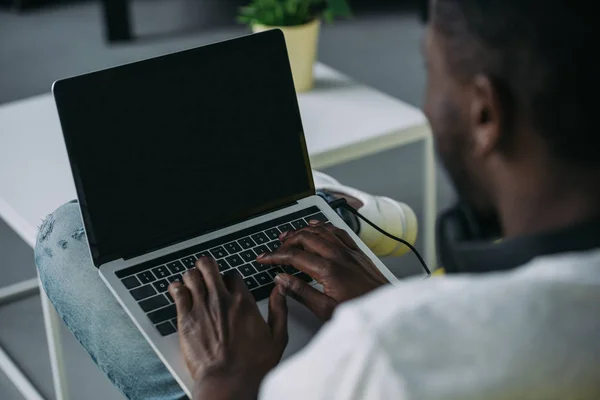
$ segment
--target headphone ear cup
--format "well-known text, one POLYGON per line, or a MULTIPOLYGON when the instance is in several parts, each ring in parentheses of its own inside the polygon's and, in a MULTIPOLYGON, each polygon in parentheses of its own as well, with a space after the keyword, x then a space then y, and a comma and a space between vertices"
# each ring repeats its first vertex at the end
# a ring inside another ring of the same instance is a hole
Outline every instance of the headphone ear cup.
POLYGON ((443 212, 439 217, 437 221, 436 231, 437 238, 438 258, 442 267, 449 273, 455 273, 463 271, 470 271, 474 270, 474 266, 470 265, 469 260, 473 260, 473 251, 472 242, 501 238, 501 229, 498 221, 491 219, 478 219, 471 209, 463 204, 458 204, 453 207, 443 212))
POLYGON ((438 257, 441 266, 449 273, 455 273, 460 271, 460 265, 456 255, 456 250, 460 242, 468 241, 473 238, 472 226, 468 218, 465 214, 464 208, 459 205, 457 205, 440 214, 437 221, 436 232, 437 237, 438 257))
POLYGON ((464 232, 465 236, 463 240, 467 240, 471 241, 478 240, 484 240, 497 239, 502 236, 502 230, 498 219, 490 216, 484 217, 486 216, 477 215, 472 209, 465 205, 460 205, 457 207, 461 210, 464 221, 464 232))

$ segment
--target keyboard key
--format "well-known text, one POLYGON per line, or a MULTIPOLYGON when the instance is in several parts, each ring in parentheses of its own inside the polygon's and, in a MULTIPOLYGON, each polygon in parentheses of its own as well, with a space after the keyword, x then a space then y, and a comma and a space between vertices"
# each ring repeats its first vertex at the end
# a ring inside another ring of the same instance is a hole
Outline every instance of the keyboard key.
POLYGON ((210 252, 215 259, 219 259, 224 257, 228 255, 228 254, 225 249, 221 246, 215 248, 210 250, 210 252))
POLYGON ((294 230, 294 228, 291 224, 287 223, 278 227, 279 230, 283 233, 283 232, 292 231, 294 230))
POLYGON ((267 246, 271 252, 273 252, 277 250, 281 245, 281 241, 280 243, 279 240, 275 240, 277 241, 273 241, 267 244, 267 246))
POLYGON ((145 300, 139 302, 140 307, 146 312, 149 312, 165 306, 169 304, 169 302, 165 296, 161 294, 156 296, 155 296, 145 300))
POLYGON ((300 272, 294 275, 295 276, 303 280, 308 283, 312 282, 313 280, 310 276, 302 272, 300 272))
POLYGON ((247 277, 257 272, 252 265, 248 264, 245 265, 238 268, 238 269, 243 276, 246 277, 247 277))
POLYGON ((169 321, 167 321, 156 326, 157 329, 162 336, 167 336, 176 332, 176 331, 172 325, 169 321))
POLYGON ((259 285, 265 285, 271 283, 272 283, 273 279, 269 274, 265 272, 261 272, 261 273, 255 275, 253 278, 255 278, 259 285))
POLYGON ((137 276, 132 276, 122 279, 122 283, 124 284, 127 289, 132 289, 140 286, 141 285, 140 281, 135 277, 137 276))
POLYGON ((243 249, 241 247, 238 243, 234 242, 232 242, 223 246, 229 253, 230 254, 234 254, 239 252, 243 249))
POLYGON ((255 261, 251 263, 256 270, 259 271, 265 271, 271 268, 273 266, 271 265, 265 264, 261 264, 257 261, 255 261))
POLYGON ((269 284, 250 291, 256 301, 259 301, 265 299, 269 297, 275 285, 272 283, 269 284))
POLYGON ((171 272, 172 273, 174 274, 184 272, 186 269, 182 263, 178 260, 177 260, 167 264, 167 266, 171 272))
POLYGON ((162 279, 152 284, 156 290, 160 293, 167 291, 169 284, 165 279, 162 279))
POLYGON ((265 233, 270 240, 276 240, 279 238, 280 232, 277 228, 273 228, 266 230, 265 233))
POLYGON ((303 219, 299 219, 299 220, 294 221, 291 223, 294 228, 296 229, 300 229, 305 227, 309 225, 303 219))
POLYGON ((248 249, 255 246, 256 244, 250 237, 246 237, 239 240, 238 241, 238 242, 241 246, 244 249, 248 249))
POLYGON ((174 303, 174 301, 172 297, 168 291, 163 294, 166 296, 170 303, 174 303))
POLYGON ((226 258, 226 259, 228 263, 231 267, 236 267, 242 265, 244 262, 240 256, 236 254, 231 256, 226 258))
POLYGON ((312 215, 305 218, 306 221, 308 222, 312 220, 316 220, 322 222, 328 222, 328 218, 322 213, 318 213, 313 215, 312 215))
POLYGON ((137 276, 140 281, 145 284, 146 283, 150 283, 156 280, 156 278, 152 272, 150 271, 146 271, 139 273, 137 276))
POLYGON ((180 274, 176 274, 176 275, 171 276, 167 278, 167 281, 170 283, 172 283, 176 281, 179 282, 183 282, 182 277, 180 274))
POLYGON ((196 258, 196 257, 192 255, 181 259, 181 263, 188 269, 190 269, 194 267, 195 266, 196 258))
POLYGON ((285 273, 293 275, 300 272, 294 267, 290 265, 284 265, 282 267, 285 273))
POLYGON ((157 324, 177 317, 176 311, 176 307, 174 303, 168 306, 152 312, 147 315, 153 323, 157 324))
POLYGON ((257 256, 259 256, 261 254, 270 252, 269 248, 265 245, 261 245, 253 249, 256 255, 257 256))
POLYGON ((259 233, 252 235, 252 239, 257 243, 255 244, 264 244, 268 242, 269 240, 267 236, 262 232, 259 232, 259 233))
POLYGON ((166 266, 161 266, 153 269, 151 270, 158 279, 164 278, 172 274, 169 271, 166 266))
POLYGON ((156 290, 150 285, 146 285, 139 288, 134 289, 130 291, 131 294, 135 300, 141 300, 156 294, 156 290))
POLYGON ((196 258, 205 257, 212 257, 212 255, 208 252, 210 251, 202 251, 202 252, 195 254, 196 258))
POLYGON ((267 272, 272 276, 273 280, 277 274, 284 272, 282 268, 280 267, 276 267, 271 269, 267 272))
POLYGON ((247 250, 245 251, 244 251, 239 254, 244 261, 247 262, 252 262, 256 260, 256 254, 251 250, 247 250))
POLYGON ((175 318, 170 321, 173 326, 177 332, 178 329, 177 318, 175 318))
POLYGON ((230 269, 230 266, 225 259, 216 260, 219 267, 219 271, 222 272, 223 272, 230 269))
POLYGON ((244 279, 244 281, 249 289, 251 290, 256 288, 259 286, 257 282, 252 277, 248 277, 244 279))

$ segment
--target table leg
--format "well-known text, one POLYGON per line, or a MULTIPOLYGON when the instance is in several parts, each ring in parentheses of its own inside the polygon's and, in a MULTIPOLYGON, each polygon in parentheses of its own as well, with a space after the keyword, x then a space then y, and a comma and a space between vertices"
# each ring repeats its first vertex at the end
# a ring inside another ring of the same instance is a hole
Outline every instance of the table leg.
POLYGON ((423 144, 424 154, 423 153, 424 166, 423 170, 424 176, 424 247, 425 245, 424 258, 426 263, 432 271, 437 268, 436 244, 435 240, 436 236, 437 200, 437 191, 436 172, 433 139, 430 133, 424 140, 423 144))
POLYGON ((56 400, 68 400, 68 395, 63 357, 62 344, 60 334, 60 326, 62 322, 50 301, 43 290, 40 281, 40 294, 42 305, 46 333, 48 343, 50 360, 52 372, 56 400))
POLYGON ((129 0, 102 0, 104 19, 105 33, 108 41, 110 42, 131 40, 132 36, 131 31, 130 17, 129 4, 129 0))
POLYGON ((0 349, 0 370, 4 372, 8 378, 16 387, 26 400, 45 400, 42 396, 30 381, 28 377, 24 374, 9 356, 1 346, 0 349))
MULTIPOLYGON (((44 400, 42 396, 29 379, 21 370, 18 366, 10 357, 2 347, 0 347, 0 369, 16 387, 26 400, 44 400)), ((21 282, 0 289, 0 305, 5 303, 12 302, 36 293, 39 287, 37 278, 21 282)))

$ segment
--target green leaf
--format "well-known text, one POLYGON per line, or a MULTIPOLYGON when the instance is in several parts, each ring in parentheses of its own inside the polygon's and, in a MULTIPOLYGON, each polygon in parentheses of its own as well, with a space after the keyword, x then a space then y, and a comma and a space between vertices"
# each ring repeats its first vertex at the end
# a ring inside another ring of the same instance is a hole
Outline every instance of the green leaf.
POLYGON ((236 19, 240 24, 250 24, 252 20, 252 18, 248 16, 244 16, 240 15, 241 16, 237 16, 236 19))
POLYGON ((274 9, 274 23, 271 25, 285 25, 285 16, 283 6, 283 4, 279 3, 277 3, 274 9))
POLYGON ((295 15, 297 14, 298 4, 298 0, 286 0, 284 6, 286 14, 291 15, 295 15))
POLYGON ((335 16, 349 17, 352 16, 352 11, 346 0, 327 0, 328 6, 328 10, 335 16))
POLYGON ((344 12, 343 8, 331 8, 328 0, 252 0, 248 6, 240 8, 238 12, 238 21, 242 23, 257 23, 274 26, 287 26, 304 24, 314 19, 327 12, 325 18, 330 21, 340 12, 344 12))

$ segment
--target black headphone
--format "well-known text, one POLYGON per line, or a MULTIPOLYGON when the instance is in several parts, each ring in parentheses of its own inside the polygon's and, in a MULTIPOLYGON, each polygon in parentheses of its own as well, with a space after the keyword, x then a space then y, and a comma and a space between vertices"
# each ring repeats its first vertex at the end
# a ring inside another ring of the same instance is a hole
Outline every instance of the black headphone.
POLYGON ((491 242, 501 237, 501 228, 497 220, 485 219, 480 217, 468 206, 462 203, 458 203, 453 207, 443 212, 438 216, 436 230, 439 265, 448 273, 469 272, 484 272, 488 271, 489 262, 483 262, 486 258, 484 254, 489 247, 491 242))

